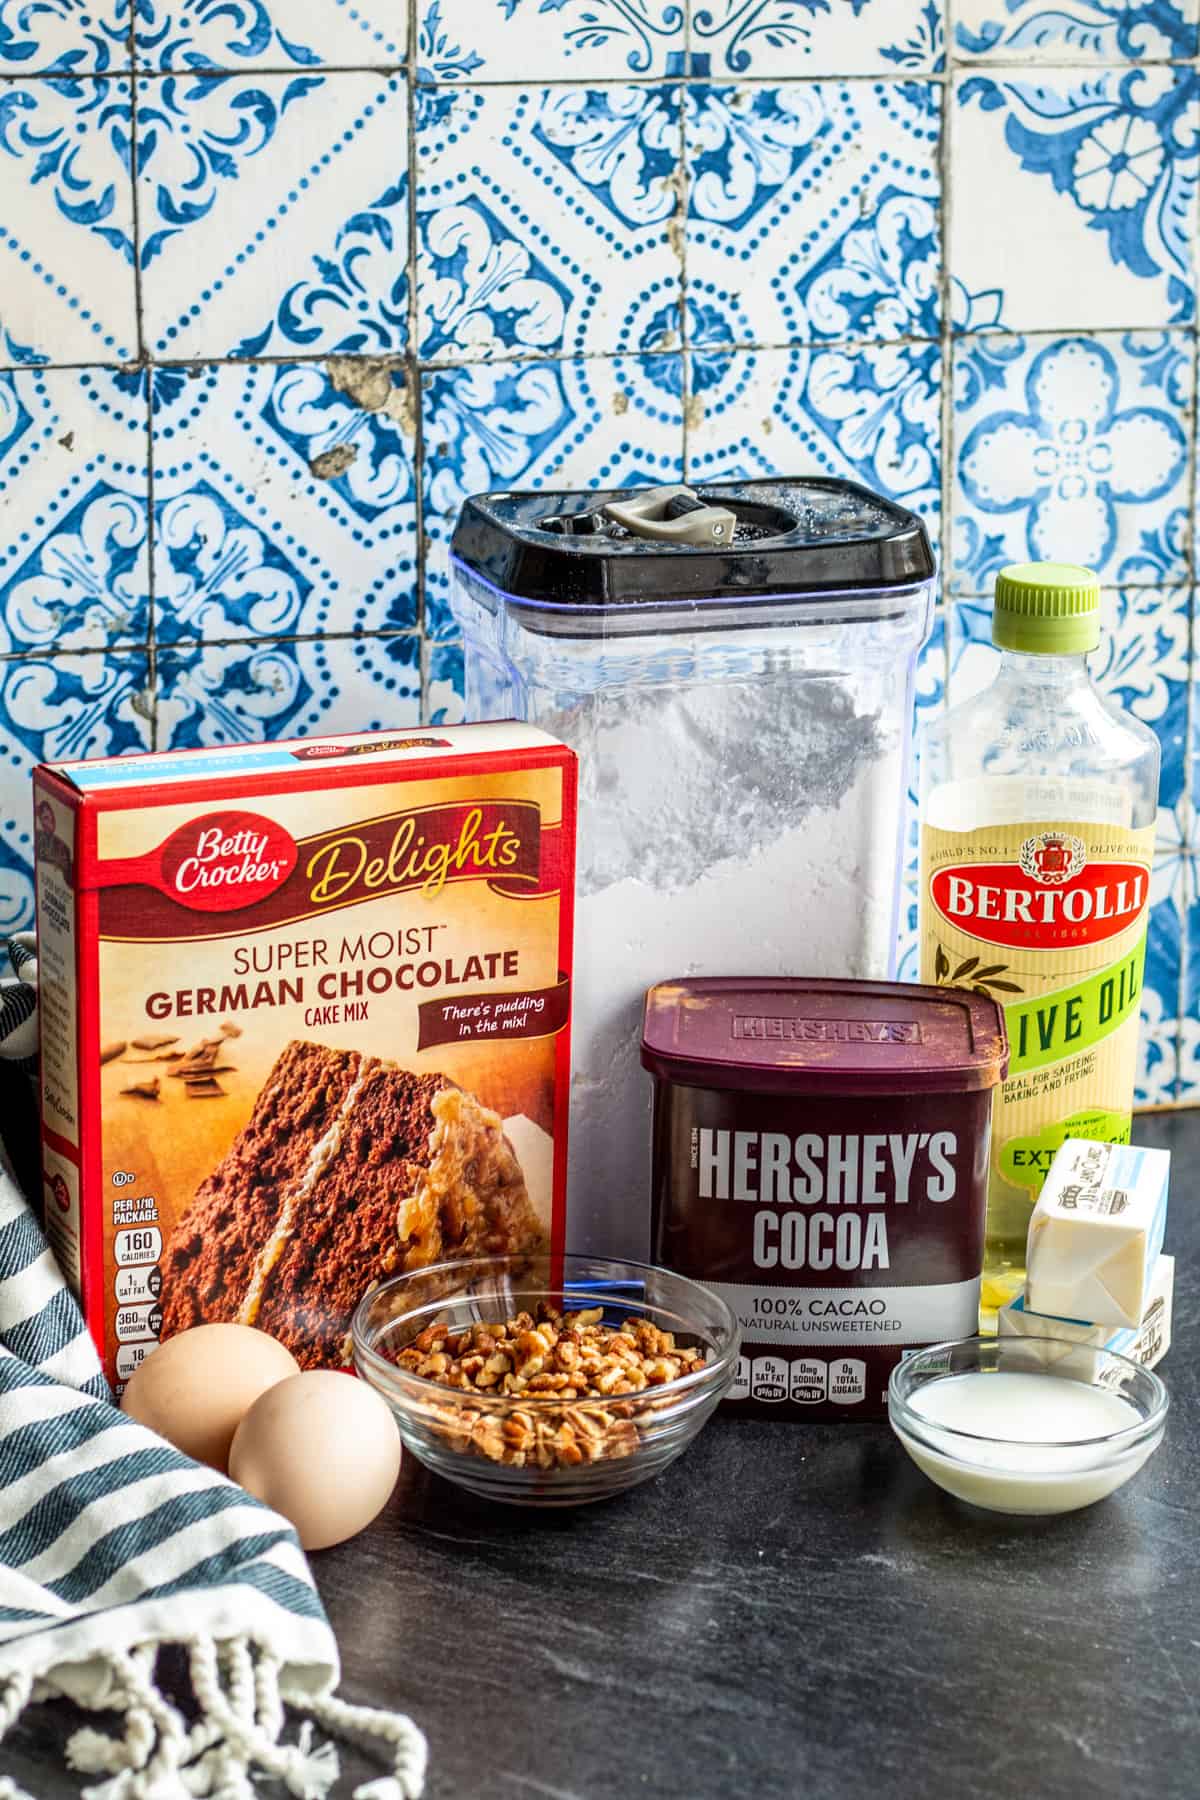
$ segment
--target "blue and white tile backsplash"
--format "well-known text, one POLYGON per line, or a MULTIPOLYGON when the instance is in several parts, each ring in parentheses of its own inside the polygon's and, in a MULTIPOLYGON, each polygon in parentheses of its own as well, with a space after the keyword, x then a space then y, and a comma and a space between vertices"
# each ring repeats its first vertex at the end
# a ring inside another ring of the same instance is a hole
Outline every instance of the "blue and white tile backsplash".
POLYGON ((0 0, 0 929, 26 921, 32 901, 26 772, 34 759, 457 717, 463 670, 447 595, 447 540, 463 495, 492 485, 648 482, 811 470, 857 476, 921 509, 941 550, 945 596, 917 693, 921 713, 968 694, 990 674, 987 599, 996 568, 1014 557, 1065 555, 1100 568, 1110 627, 1098 678, 1162 735, 1165 759, 1141 1097, 1200 1102, 1200 710, 1195 706, 1197 238, 1200 215, 1200 0, 0 0))

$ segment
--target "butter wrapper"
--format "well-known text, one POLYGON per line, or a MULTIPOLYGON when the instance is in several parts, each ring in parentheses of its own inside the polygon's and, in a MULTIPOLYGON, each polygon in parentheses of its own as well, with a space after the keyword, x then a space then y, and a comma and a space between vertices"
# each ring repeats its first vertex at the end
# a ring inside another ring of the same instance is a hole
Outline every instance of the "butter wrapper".
POLYGON ((1049 1368, 1080 1346, 1115 1352, 1153 1369, 1167 1353, 1171 1339, 1175 1261, 1172 1256, 1159 1255, 1143 1315, 1138 1328, 1119 1327, 1045 1315, 1032 1311, 1023 1295, 1001 1308, 998 1314, 998 1331, 1001 1336, 1019 1336, 1037 1340, 1037 1359, 1049 1368))
POLYGON ((1142 1321, 1163 1243, 1167 1207, 1170 1155, 1165 1151, 1072 1138, 1058 1150, 1032 1215, 1028 1234, 1026 1301, 1031 1312, 1137 1330, 1142 1321))

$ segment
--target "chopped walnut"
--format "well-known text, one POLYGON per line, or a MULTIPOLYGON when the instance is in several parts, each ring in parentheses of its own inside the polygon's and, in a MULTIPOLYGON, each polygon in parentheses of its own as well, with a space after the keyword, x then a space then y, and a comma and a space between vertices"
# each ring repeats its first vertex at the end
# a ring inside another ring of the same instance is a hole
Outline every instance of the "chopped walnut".
POLYGON ((620 1328, 604 1325, 602 1307, 563 1314, 543 1303, 536 1321, 527 1311, 506 1322, 480 1322, 458 1331, 445 1320, 436 1320, 393 1357, 399 1368, 450 1388, 545 1402, 599 1401, 599 1405, 517 1407, 505 1414, 464 1407, 439 1407, 441 1434, 454 1449, 513 1467, 566 1468, 634 1454, 640 1441, 637 1426, 621 1399, 698 1371, 706 1361, 702 1350, 677 1344, 673 1335, 642 1320, 626 1319, 620 1328))

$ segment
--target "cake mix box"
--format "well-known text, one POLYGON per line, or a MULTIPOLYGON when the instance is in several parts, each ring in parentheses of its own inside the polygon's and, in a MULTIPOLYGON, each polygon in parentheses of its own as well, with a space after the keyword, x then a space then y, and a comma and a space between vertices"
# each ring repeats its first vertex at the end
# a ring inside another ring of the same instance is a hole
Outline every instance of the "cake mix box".
POLYGON ((285 1342, 305 1368, 347 1364, 351 1312, 371 1283, 446 1258, 560 1248, 564 1207, 576 777, 575 755, 539 729, 510 723, 45 765, 34 773, 46 1226, 118 1389, 161 1338, 205 1321, 255 1324, 285 1342))

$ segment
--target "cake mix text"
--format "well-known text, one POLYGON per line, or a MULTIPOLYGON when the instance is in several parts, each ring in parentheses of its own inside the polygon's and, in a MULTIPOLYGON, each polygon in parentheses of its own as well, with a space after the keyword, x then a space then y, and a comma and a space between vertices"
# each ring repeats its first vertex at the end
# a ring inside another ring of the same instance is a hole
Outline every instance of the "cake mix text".
MULTIPOLYGON (((231 979, 217 983, 154 991, 146 996, 145 1013, 156 1021, 244 1012, 262 1007, 305 1006, 315 1012, 328 1003, 363 1003, 372 996, 466 986, 521 977, 521 951, 513 945, 442 954, 436 950, 438 936, 448 928, 439 924, 309 940, 255 941, 234 947, 231 979)), ((354 1011, 341 1016, 364 1018, 366 1013, 354 1011)), ((307 1023, 335 1022, 314 1016, 307 1023)))

